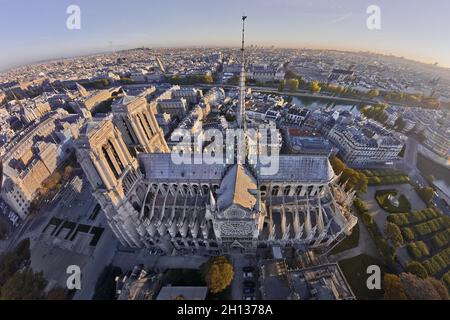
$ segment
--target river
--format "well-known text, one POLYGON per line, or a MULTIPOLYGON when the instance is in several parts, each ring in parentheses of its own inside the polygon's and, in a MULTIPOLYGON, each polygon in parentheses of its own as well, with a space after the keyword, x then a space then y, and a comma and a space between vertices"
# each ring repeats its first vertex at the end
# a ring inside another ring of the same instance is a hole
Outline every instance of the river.
POLYGON ((343 111, 349 111, 354 115, 358 115, 359 111, 356 105, 336 103, 332 100, 328 98, 326 99, 307 98, 293 97, 292 103, 298 106, 302 106, 314 111, 321 108, 327 109, 331 108, 332 110, 343 111))

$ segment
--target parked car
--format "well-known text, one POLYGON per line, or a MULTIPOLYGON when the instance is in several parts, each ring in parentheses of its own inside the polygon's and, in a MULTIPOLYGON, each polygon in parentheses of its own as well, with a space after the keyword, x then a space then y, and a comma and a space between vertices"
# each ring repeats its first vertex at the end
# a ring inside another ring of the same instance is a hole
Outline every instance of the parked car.
POLYGON ((247 288, 254 288, 256 286, 255 282, 250 280, 247 280, 243 282, 244 287, 247 288))
POLYGON ((243 300, 255 300, 257 299, 253 296, 245 296, 244 295, 243 300))
POLYGON ((244 278, 253 278, 253 273, 251 272, 244 272, 243 275, 244 278))

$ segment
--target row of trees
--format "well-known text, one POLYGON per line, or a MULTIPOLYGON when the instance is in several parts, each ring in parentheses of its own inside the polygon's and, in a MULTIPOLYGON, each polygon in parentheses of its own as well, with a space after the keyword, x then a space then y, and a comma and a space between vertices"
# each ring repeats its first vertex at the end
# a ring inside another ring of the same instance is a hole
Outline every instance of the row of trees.
POLYGON ((420 198, 427 204, 429 204, 431 201, 434 195, 434 189, 430 187, 425 187, 421 188, 417 188, 416 191, 420 198))
POLYGON ((336 174, 341 174, 340 183, 344 183, 347 182, 346 187, 347 191, 351 189, 356 190, 360 192, 367 192, 368 180, 364 173, 360 171, 347 167, 347 165, 338 158, 334 156, 330 158, 330 162, 336 174))
POLYGON ((384 112, 387 107, 387 105, 385 104, 377 104, 373 106, 367 106, 363 107, 360 111, 362 114, 368 118, 373 119, 379 122, 385 124, 388 119, 388 115, 384 112))
POLYGON ((207 74, 205 75, 195 75, 184 77, 183 78, 177 75, 172 76, 170 77, 166 77, 165 81, 173 85, 184 85, 205 84, 212 84, 214 83, 214 79, 212 75, 207 74))
POLYGON ((44 294, 44 290, 47 284, 42 272, 35 273, 32 269, 28 267, 30 256, 30 239, 25 239, 18 244, 15 249, 0 256, 0 300, 22 300, 53 299, 61 296, 57 294, 58 289, 52 290, 46 295, 44 294))
POLYGON ((66 290, 60 287, 54 287, 45 294, 44 290, 47 285, 47 281, 42 272, 35 272, 29 267, 30 253, 30 241, 28 238, 23 240, 16 246, 14 250, 5 253, 0 256, 0 300, 38 300, 42 299, 53 300, 63 300, 67 298, 67 294, 66 290))

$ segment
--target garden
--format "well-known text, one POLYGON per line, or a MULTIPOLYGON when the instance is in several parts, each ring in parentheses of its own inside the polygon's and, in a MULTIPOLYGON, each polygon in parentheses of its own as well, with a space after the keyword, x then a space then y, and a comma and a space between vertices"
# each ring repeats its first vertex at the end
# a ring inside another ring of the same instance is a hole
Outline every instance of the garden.
POLYGON ((406 244, 407 252, 413 263, 425 272, 427 276, 432 276, 443 281, 450 291, 450 217, 443 215, 433 208, 428 208, 421 211, 414 212, 393 214, 388 217, 388 221, 397 225, 400 229, 406 244))
POLYGON ((411 209, 411 205, 407 198, 403 195, 398 195, 398 192, 395 190, 377 190, 375 194, 375 198, 379 206, 389 213, 400 213, 409 212, 411 209), (395 199, 398 201, 398 205, 395 205, 391 199, 395 199))
POLYGON ((363 170, 363 173, 367 176, 369 185, 382 185, 403 184, 411 182, 408 175, 401 171, 397 170, 363 170))

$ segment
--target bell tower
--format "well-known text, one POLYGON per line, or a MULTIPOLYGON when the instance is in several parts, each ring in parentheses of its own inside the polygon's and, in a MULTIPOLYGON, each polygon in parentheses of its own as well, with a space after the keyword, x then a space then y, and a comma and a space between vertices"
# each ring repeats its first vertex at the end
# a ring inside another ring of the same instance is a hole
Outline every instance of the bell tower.
POLYGON ((143 188, 142 174, 138 169, 138 162, 129 152, 120 132, 113 124, 111 117, 100 119, 94 119, 85 124, 80 133, 80 137, 76 142, 76 151, 78 160, 91 185, 95 197, 101 206, 113 231, 122 244, 131 247, 141 247, 142 243, 138 231, 140 223, 139 216, 145 195, 143 188))
POLYGON ((124 95, 125 96, 115 101, 112 107, 113 121, 122 134, 125 143, 129 148, 138 152, 151 153, 168 153, 169 149, 165 140, 162 130, 158 124, 154 115, 145 97, 140 96, 138 97, 124 95))

